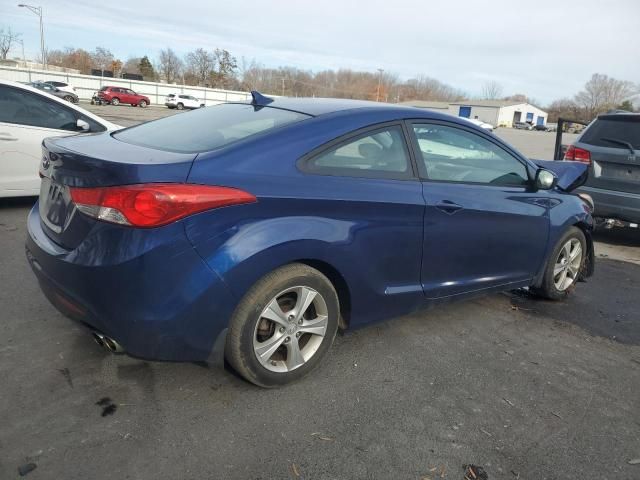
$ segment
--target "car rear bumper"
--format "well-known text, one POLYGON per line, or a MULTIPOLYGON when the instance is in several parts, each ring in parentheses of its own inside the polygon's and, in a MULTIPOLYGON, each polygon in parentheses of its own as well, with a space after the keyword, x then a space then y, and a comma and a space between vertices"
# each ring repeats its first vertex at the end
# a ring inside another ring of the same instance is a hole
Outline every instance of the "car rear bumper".
MULTIPOLYGON (((45 295, 60 312, 90 329, 105 334, 119 343, 132 356, 153 360, 184 361, 200 361, 208 359, 218 336, 224 333, 236 303, 223 281, 208 267, 188 242, 181 224, 173 224, 165 242, 161 241, 150 247, 150 231, 146 230, 146 242, 139 242, 132 238, 130 249, 140 248, 140 253, 122 252, 99 241, 100 232, 92 232, 80 246, 73 250, 65 250, 49 239, 41 228, 37 202, 28 217, 27 257, 45 295)), ((102 238, 110 243, 111 239, 103 234, 102 238)))
POLYGON ((640 223, 640 194, 636 194, 624 192, 603 189, 587 186, 582 186, 576 191, 587 193, 593 198, 595 205, 594 217, 607 218, 611 218, 634 223, 640 223))

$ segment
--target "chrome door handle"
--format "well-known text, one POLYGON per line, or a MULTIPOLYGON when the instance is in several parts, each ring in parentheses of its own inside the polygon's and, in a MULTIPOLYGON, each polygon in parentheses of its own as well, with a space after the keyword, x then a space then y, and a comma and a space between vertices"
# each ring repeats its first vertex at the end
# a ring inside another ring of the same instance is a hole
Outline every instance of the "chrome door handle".
POLYGON ((464 208, 460 205, 448 200, 443 200, 443 201, 436 203, 435 207, 440 210, 448 214, 452 214, 464 208))

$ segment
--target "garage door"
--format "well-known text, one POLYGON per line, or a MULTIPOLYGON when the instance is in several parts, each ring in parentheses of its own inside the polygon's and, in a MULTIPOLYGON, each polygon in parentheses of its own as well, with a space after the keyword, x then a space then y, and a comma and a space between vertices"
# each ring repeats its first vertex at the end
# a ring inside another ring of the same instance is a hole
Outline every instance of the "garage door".
POLYGON ((533 118, 534 114, 532 113, 527 113, 526 117, 526 121, 528 122, 532 122, 533 120, 533 118))
POLYGON ((537 119, 537 125, 544 125, 544 119, 545 121, 544 117, 539 116, 537 119))
POLYGON ((459 116, 462 117, 466 118, 470 118, 471 112, 471 107, 469 106, 461 106, 459 109, 459 116))

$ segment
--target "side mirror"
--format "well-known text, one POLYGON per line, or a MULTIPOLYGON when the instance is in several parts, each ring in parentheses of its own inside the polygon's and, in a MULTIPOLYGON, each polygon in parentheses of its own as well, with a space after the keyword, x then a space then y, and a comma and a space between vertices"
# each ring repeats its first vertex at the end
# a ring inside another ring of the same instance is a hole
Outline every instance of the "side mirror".
POLYGON ((90 130, 90 124, 84 120, 80 119, 78 119, 76 123, 77 128, 82 131, 85 132, 91 131, 90 130))
POLYGON ((556 175, 552 171, 541 168, 536 171, 535 181, 535 185, 537 189, 544 190, 548 190, 552 189, 556 186, 558 179, 556 175))

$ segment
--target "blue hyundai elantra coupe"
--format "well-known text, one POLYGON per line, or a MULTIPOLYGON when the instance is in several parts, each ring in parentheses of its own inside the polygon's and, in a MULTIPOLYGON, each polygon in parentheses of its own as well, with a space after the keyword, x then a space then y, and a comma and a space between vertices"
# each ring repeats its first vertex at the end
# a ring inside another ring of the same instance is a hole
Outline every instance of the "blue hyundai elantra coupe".
POLYGON ((528 287, 539 296, 560 300, 593 271, 591 199, 570 192, 586 181, 587 169, 579 162, 533 162, 493 135, 461 119, 426 110, 369 102, 329 99, 271 99, 253 91, 253 102, 224 104, 173 116, 114 132, 44 140, 41 167, 41 194, 28 219, 27 257, 45 295, 57 309, 88 328, 97 342, 110 350, 146 359, 176 361, 204 361, 222 357, 248 381, 267 388, 285 384, 311 372, 328 352, 338 329, 352 328, 415 311, 430 304, 492 292, 528 287))

